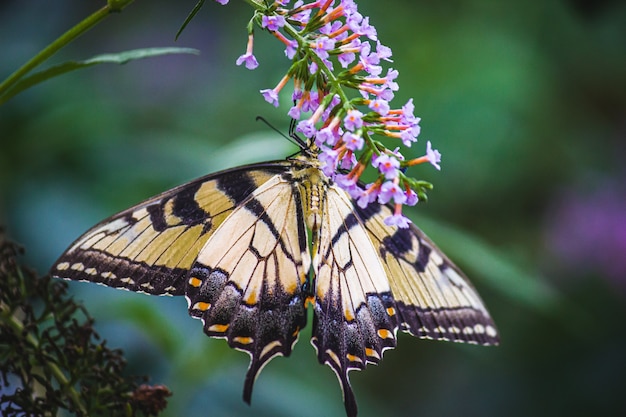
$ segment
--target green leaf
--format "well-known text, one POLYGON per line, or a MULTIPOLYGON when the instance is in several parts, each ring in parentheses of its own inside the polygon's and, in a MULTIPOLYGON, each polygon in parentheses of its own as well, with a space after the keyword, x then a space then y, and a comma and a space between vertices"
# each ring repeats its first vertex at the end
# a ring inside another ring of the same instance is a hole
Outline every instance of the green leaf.
POLYGON ((174 54, 190 54, 199 55, 199 50, 191 48, 169 47, 161 47, 159 48, 148 48, 133 50, 117 53, 98 55, 83 61, 70 61, 42 70, 22 79, 12 88, 0 97, 0 105, 22 91, 27 89, 48 79, 79 69, 105 63, 120 64, 125 64, 130 61, 158 56, 174 54))
POLYGON ((195 16, 202 7, 204 3, 205 0, 199 0, 187 17, 178 31, 175 37, 176 41, 180 35, 186 27, 188 24, 195 16))

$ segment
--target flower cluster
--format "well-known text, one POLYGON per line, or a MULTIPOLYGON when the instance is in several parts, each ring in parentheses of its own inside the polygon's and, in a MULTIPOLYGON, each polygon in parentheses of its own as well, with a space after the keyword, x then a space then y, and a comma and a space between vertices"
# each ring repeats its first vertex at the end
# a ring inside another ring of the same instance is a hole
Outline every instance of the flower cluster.
MULTIPOLYGON (((413 205, 426 198, 426 191, 432 188, 431 184, 408 177, 405 172, 408 167, 428 161, 438 169, 441 156, 428 142, 425 156, 407 161, 400 152, 399 144, 409 147, 416 141, 420 131, 420 118, 415 116, 412 99, 400 108, 394 109, 389 105, 399 87, 395 80, 399 72, 391 68, 383 75, 383 62, 391 62, 391 49, 380 43, 375 27, 370 24, 369 19, 358 12, 356 3, 352 0, 320 0, 306 3, 300 0, 289 6, 290 1, 250 1, 256 11, 248 27, 249 35, 246 53, 237 58, 237 64, 254 70, 259 64, 253 53, 254 23, 268 31, 285 45, 285 54, 293 64, 275 88, 260 90, 265 100, 277 107, 279 103, 279 94, 291 80, 294 86, 291 98, 294 104, 288 112, 289 116, 298 121, 296 130, 310 140, 311 146, 316 148, 323 172, 349 193, 362 208, 375 201, 384 204, 393 202, 396 211, 384 221, 389 225, 408 227, 410 221, 402 215, 402 205, 413 205), (367 167, 373 167, 377 173, 376 179, 364 186, 360 180, 367 167), (387 138, 388 146, 374 137, 387 138)), ((223 5, 229 0, 216 0, 223 5)))

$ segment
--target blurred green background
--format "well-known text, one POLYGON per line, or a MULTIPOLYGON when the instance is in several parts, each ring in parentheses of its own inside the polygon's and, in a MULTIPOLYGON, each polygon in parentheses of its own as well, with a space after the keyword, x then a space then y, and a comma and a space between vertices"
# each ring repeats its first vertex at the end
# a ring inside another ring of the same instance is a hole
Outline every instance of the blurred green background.
MULTIPOLYGON (((350 373, 362 416, 557 416, 618 415, 626 412, 626 100, 626 2, 611 0, 479 1, 460 0, 444 1, 358 1, 360 12, 370 16, 382 42, 392 48, 401 87, 393 104, 400 106, 413 96, 417 114, 422 118, 422 137, 412 152, 421 156, 427 139, 443 152, 442 172, 420 167, 415 173, 436 183, 429 202, 407 213, 470 275, 498 324, 503 344, 495 349, 418 340, 401 334, 398 348, 387 353, 381 365, 350 373)), ((121 13, 112 16, 52 58, 49 64, 143 47, 175 46, 199 48, 201 55, 169 56, 132 62, 124 66, 98 66, 53 79, 18 96, 0 108, 0 224, 27 249, 24 261, 43 273, 75 238, 101 219, 168 188, 216 170, 251 162, 283 158, 294 150, 288 142, 254 119, 260 114, 282 131, 287 131, 289 102, 277 110, 265 103, 258 91, 275 85, 289 66, 276 39, 258 31, 254 50, 261 66, 253 73, 233 63, 244 52, 250 8, 236 0, 224 8, 209 0, 176 43, 173 37, 196 0, 136 2, 121 13)), ((305 330, 291 358, 276 358, 258 377, 251 408, 240 400, 248 357, 202 335, 201 322, 188 318, 185 299, 149 297, 82 283, 71 283, 71 290, 97 318, 96 328, 112 347, 124 348, 131 374, 146 374, 175 391, 165 416, 195 415, 226 416, 342 416, 341 392, 331 369, 318 365, 305 330)), ((0 80, 6 77, 51 41, 104 3, 99 1, 0 1, 0 80)))

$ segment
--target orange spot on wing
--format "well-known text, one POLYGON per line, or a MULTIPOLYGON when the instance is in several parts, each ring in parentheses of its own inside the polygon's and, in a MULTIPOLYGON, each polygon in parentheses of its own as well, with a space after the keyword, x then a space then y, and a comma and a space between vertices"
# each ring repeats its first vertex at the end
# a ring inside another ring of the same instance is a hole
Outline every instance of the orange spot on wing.
POLYGON ((245 337, 239 336, 233 338, 233 342, 242 344, 247 345, 253 343, 253 338, 249 337, 245 337))
POLYGON ((211 305, 209 303, 203 302, 198 302, 194 304, 193 309, 198 310, 205 311, 209 309, 211 305))
POLYGON ((229 325, 227 324, 214 324, 208 328, 208 331, 211 331, 221 333, 225 333, 228 329, 229 325))
POLYGON ((393 338, 393 333, 386 329, 379 329, 377 333, 380 338, 384 339, 393 338))
POLYGON ((194 287, 198 287, 202 284, 202 280, 196 277, 191 277, 188 282, 190 283, 188 284, 194 287))
POLYGON ((379 355, 375 350, 370 348, 366 348, 365 351, 366 356, 373 358, 380 359, 380 357, 379 355))
POLYGON ((362 361, 358 356, 350 354, 347 354, 347 359, 352 362, 357 362, 362 363, 362 361))

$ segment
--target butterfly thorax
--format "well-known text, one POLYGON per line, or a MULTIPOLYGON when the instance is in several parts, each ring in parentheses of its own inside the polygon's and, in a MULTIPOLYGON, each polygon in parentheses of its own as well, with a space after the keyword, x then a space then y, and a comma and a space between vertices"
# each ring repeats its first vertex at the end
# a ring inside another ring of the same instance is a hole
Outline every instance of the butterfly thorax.
POLYGON ((305 155, 294 158, 295 163, 291 178, 298 188, 302 199, 302 208, 306 225, 315 234, 319 230, 321 223, 321 217, 323 201, 331 181, 319 168, 319 162, 316 157, 305 155))

